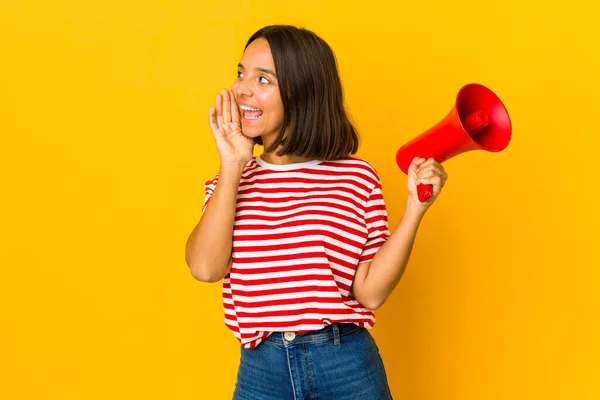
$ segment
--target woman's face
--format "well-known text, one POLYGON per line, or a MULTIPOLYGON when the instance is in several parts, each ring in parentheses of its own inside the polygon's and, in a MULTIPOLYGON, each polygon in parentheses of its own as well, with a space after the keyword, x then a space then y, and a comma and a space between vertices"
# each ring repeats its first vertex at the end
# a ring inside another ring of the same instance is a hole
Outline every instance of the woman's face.
POLYGON ((256 39, 248 46, 238 67, 238 77, 232 85, 232 91, 238 104, 240 111, 242 130, 244 135, 251 138, 268 135, 274 138, 280 130, 283 122, 283 105, 281 99, 272 56, 268 42, 264 39, 256 39))

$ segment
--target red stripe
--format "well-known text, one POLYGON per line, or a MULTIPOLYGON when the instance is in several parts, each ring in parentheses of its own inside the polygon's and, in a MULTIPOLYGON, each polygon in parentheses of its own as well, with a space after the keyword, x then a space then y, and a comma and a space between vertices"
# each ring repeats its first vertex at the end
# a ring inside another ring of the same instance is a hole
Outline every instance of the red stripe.
POLYGON ((359 237, 367 235, 366 233, 335 222, 330 221, 326 221, 315 219, 308 219, 301 221, 290 221, 278 224, 273 225, 261 224, 236 224, 236 229, 253 230, 274 230, 278 229, 295 227, 307 225, 315 225, 326 224, 330 227, 333 227, 338 229, 347 231, 347 232, 359 237))
POLYGON ((305 268, 315 268, 329 270, 329 265, 325 263, 320 264, 304 264, 300 265, 296 264, 287 266, 278 266, 258 268, 243 268, 233 267, 232 272, 242 273, 245 275, 249 275, 265 273, 278 273, 283 272, 298 271, 298 267, 305 268))
POLYGON ((293 276, 259 279, 254 279, 250 280, 231 278, 232 284, 243 285, 247 287, 251 287, 261 285, 265 285, 281 283, 289 282, 316 281, 331 281, 331 276, 326 275, 322 275, 308 274, 310 275, 293 276))
POLYGON ((321 286, 311 285, 309 286, 302 286, 294 288, 281 288, 265 290, 255 291, 246 291, 242 289, 236 290, 236 295, 247 297, 265 296, 272 295, 296 294, 304 292, 337 292, 338 290, 336 286, 321 286))
MULTIPOLYGON (((357 220, 340 213, 328 211, 322 209, 318 210, 312 209, 314 210, 304 210, 297 212, 288 214, 278 215, 273 215, 269 216, 263 215, 258 216, 256 215, 243 215, 235 217, 235 221, 243 221, 253 219, 260 219, 266 221, 279 221, 299 217, 306 215, 313 215, 317 214, 320 216, 327 216, 346 221, 353 224, 360 225, 365 220, 357 220)), ((244 226, 239 224, 238 226, 244 226)), ((274 210, 270 210, 271 212, 274 210)))
MULTIPOLYGON (((271 203, 275 206, 270 208, 277 211, 277 204, 291 201, 292 200, 296 200, 329 199, 349 202, 359 209, 363 211, 363 202, 367 200, 356 201, 353 197, 344 196, 337 194, 317 194, 319 195, 303 196, 296 196, 292 197, 290 196, 273 198, 262 196, 258 196, 247 198, 237 198, 237 204, 236 211, 239 211, 243 209, 253 209, 247 205, 241 206, 239 205, 240 203, 261 202, 271 203)), ((303 204, 312 204, 312 201, 311 201, 303 204)), ((301 204, 297 204, 296 207, 303 205, 301 204)))
POLYGON ((323 246, 324 244, 322 240, 309 240, 305 241, 301 241, 292 243, 284 244, 273 245, 253 246, 234 246, 232 250, 236 253, 251 252, 265 251, 284 250, 306 247, 323 246))
POLYGON ((340 297, 333 297, 331 298, 315 296, 308 297, 289 299, 284 299, 264 301, 251 302, 239 301, 235 301, 235 306, 239 307, 248 308, 253 307, 282 306, 301 303, 312 302, 318 302, 322 304, 331 303, 340 303, 340 297))

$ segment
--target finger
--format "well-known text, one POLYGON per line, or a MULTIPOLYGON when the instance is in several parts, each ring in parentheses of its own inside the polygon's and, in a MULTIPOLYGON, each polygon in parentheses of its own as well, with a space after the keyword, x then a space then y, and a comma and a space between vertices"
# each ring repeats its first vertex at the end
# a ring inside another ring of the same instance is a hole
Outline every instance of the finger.
POLYGON ((408 170, 410 175, 412 172, 415 176, 418 171, 420 167, 425 161, 425 159, 420 157, 414 157, 410 165, 408 170))
POLYGON ((433 165, 442 165, 434 159, 436 158, 429 158, 425 160, 424 161, 424 162, 420 164, 419 169, 420 169, 433 165))
POLYGON ((440 193, 443 183, 442 177, 438 176, 433 176, 435 177, 431 177, 420 179, 419 178, 419 183, 422 184, 427 185, 429 184, 433 186, 433 195, 436 196, 440 193))
POLYGON ((223 119, 224 123, 228 123, 231 122, 231 109, 229 92, 227 90, 223 89, 222 93, 223 99, 223 119))
POLYGON ((211 129, 215 134, 220 130, 217 124, 216 115, 216 111, 214 107, 210 107, 209 112, 209 124, 211 129))
POLYGON ((433 174, 442 175, 446 172, 445 171, 441 165, 431 164, 430 164, 423 167, 419 167, 417 171, 417 175, 425 177, 426 176, 430 176, 433 174))
POLYGON ((431 168, 424 171, 422 170, 417 173, 417 179, 422 180, 430 178, 439 177, 440 177, 442 182, 442 186, 443 186, 446 180, 448 175, 443 171, 438 170, 440 169, 435 168, 431 168))
POLYGON ((422 181, 426 179, 432 178, 439 175, 436 174, 432 171, 424 171, 426 172, 421 172, 417 173, 417 179, 420 181, 422 181))
POLYGON ((216 121, 218 126, 221 127, 225 124, 224 123, 222 112, 222 97, 219 93, 216 97, 216 121))
POLYGON ((231 113, 232 121, 236 123, 240 123, 240 116, 239 107, 232 92, 230 92, 231 104, 231 113))

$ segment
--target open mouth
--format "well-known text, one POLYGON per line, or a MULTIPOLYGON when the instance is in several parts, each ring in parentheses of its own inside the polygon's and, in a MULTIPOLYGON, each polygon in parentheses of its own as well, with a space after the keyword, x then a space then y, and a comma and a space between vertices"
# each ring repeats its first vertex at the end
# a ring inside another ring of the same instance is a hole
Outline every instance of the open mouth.
POLYGON ((245 106, 241 105, 240 104, 240 108, 242 112, 242 116, 244 119, 251 120, 258 120, 263 113, 262 110, 245 106))

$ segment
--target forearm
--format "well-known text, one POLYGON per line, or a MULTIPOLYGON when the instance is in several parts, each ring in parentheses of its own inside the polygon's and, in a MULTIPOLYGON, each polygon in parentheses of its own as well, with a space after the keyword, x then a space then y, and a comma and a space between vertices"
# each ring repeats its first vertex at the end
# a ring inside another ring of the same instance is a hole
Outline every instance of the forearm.
POLYGON ((423 213, 414 207, 412 207, 408 204, 403 216, 390 236, 377 252, 370 264, 367 275, 364 278, 361 286, 362 292, 366 297, 372 309, 377 309, 384 303, 397 285, 401 278, 405 270, 409 260, 415 240, 418 228, 423 217, 423 213))
POLYGON ((200 220, 188 239, 186 246, 186 261, 193 276, 200 281, 211 282, 219 281, 229 272, 232 249, 232 239, 238 188, 243 168, 238 166, 221 166, 219 173, 219 180, 200 220))

